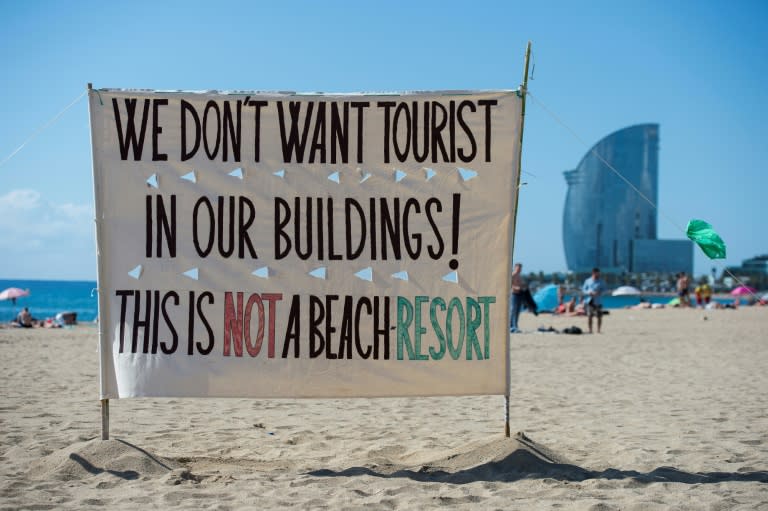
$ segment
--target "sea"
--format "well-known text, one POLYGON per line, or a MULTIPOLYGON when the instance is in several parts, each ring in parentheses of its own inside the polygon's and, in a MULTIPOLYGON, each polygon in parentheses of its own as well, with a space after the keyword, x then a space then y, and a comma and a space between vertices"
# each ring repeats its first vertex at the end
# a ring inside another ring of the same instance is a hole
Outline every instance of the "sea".
MULTIPOLYGON (((23 307, 28 307, 34 318, 39 319, 54 318, 58 312, 76 312, 78 323, 85 323, 94 322, 98 316, 98 296, 95 281, 17 280, 6 280, 0 279, 0 291, 10 287, 17 287, 23 289, 29 289, 30 294, 25 297, 18 298, 15 304, 8 300, 0 301, 0 322, 7 322, 13 320, 23 307)), ((638 304, 640 300, 640 296, 603 296, 602 301, 605 309, 617 309, 638 304)), ((643 295, 643 300, 652 303, 667 304, 674 297, 667 295, 643 295)), ((723 303, 729 303, 733 300, 714 298, 723 303)), ((571 297, 565 296, 566 301, 571 297)))
POLYGON ((76 312, 78 323, 91 323, 95 321, 98 315, 98 297, 95 281, 62 281, 40 280, 0 280, 0 291, 10 287, 14 287, 30 290, 30 295, 23 297, 17 298, 15 304, 10 300, 0 301, 0 322, 7 322, 13 320, 24 307, 28 307, 33 318, 40 320, 55 317, 58 312, 76 312))

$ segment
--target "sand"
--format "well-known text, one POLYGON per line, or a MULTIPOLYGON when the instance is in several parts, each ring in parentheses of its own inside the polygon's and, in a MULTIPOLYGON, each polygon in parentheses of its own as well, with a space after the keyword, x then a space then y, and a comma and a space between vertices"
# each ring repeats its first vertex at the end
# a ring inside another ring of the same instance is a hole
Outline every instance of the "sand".
POLYGON ((734 310, 612 310, 600 335, 571 335, 535 332, 539 326, 561 329, 571 325, 586 327, 585 318, 522 315, 520 324, 527 333, 512 335, 512 438, 504 438, 502 396, 325 400, 129 399, 110 401, 111 440, 101 441, 96 328, 88 324, 69 329, 0 329, 0 509, 435 509, 768 509, 768 307, 734 310))

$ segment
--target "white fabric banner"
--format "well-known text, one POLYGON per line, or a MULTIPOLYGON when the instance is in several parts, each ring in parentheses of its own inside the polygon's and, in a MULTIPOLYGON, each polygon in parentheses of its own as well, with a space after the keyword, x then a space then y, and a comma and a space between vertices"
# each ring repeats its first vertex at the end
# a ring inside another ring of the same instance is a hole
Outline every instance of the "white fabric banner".
POLYGON ((155 92, 101 89, 89 92, 93 150, 98 258, 102 398, 149 396, 282 397, 348 397, 504 394, 506 385, 508 326, 508 284, 520 144, 521 100, 514 91, 331 95, 327 94, 155 92))

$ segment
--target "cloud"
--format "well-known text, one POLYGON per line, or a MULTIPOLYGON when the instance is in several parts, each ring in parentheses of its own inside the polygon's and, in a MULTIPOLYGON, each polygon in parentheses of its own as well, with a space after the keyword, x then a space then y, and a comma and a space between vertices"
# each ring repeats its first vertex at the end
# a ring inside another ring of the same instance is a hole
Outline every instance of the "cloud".
MULTIPOLYGON (((91 243, 87 245, 91 249, 94 235, 93 220, 94 216, 92 205, 67 203, 59 204, 46 201, 38 191, 30 189, 20 189, 11 191, 0 197, 0 246, 6 254, 10 252, 22 256, 28 251, 37 251, 46 249, 55 250, 55 244, 59 244, 63 241, 91 243)), ((73 242, 66 245, 72 246, 73 242)))
POLYGON ((19 211, 30 211, 39 207, 40 199, 40 195, 38 191, 26 189, 27 190, 14 190, 3 196, 0 196, 0 213, 9 214, 19 211))

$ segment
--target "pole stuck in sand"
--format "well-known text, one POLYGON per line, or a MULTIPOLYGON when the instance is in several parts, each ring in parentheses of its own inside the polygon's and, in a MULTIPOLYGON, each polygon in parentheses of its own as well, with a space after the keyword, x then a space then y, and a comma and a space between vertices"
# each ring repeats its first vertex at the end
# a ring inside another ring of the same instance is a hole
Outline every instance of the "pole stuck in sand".
POLYGON ((101 425, 102 432, 101 436, 102 440, 109 440, 109 399, 101 399, 101 411, 102 427, 101 425))
MULTIPOLYGON (((109 440, 109 399, 100 399, 101 413, 101 440, 109 440)), ((103 388, 104 369, 106 366, 105 354, 101 343, 101 329, 99 329, 99 346, 100 368, 100 379, 103 381, 99 388, 103 388)), ((100 292, 98 294, 98 320, 100 324, 103 320, 107 305, 106 300, 100 292)), ((100 223, 98 218, 95 218, 95 231, 97 243, 97 247, 101 246, 99 242, 100 236, 100 223)), ((99 290, 99 280, 102 274, 101 267, 102 262, 101 257, 97 257, 97 264, 99 267, 97 273, 97 290, 99 290)), ((100 194, 95 191, 94 195, 96 203, 96 211, 101 211, 101 207, 99 204, 100 194)), ((89 110, 90 108, 90 95, 93 91, 93 86, 91 82, 87 82, 87 91, 89 94, 89 110)), ((94 190, 96 190, 98 180, 94 179, 94 190)))
MULTIPOLYGON (((520 178, 522 171, 522 154, 523 138, 525 115, 525 106, 527 91, 529 64, 531 49, 531 41, 528 41, 525 54, 524 65, 523 81, 520 87, 519 92, 521 99, 520 138, 518 161, 518 176, 513 198, 514 204, 514 217, 512 225, 513 233, 516 232, 516 222, 518 210, 518 204, 520 184, 520 178)), ((505 419, 505 437, 510 438, 510 428, 509 415, 511 386, 510 347, 511 339, 506 344, 506 378, 505 409, 504 413, 505 419)), ((510 264, 514 259, 514 234, 511 238, 511 257, 510 264)), ((507 285, 509 285, 509 272, 507 285)))

